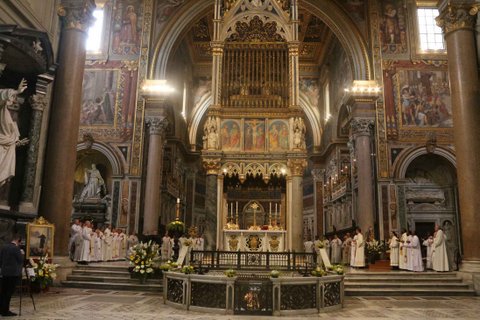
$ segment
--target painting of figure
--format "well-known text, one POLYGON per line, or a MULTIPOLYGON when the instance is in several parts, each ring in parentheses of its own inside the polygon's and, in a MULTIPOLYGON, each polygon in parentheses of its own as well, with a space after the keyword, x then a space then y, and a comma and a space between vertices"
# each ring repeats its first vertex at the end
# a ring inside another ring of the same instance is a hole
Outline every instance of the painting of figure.
POLYGON ((139 54, 141 41, 142 19, 142 9, 143 5, 141 0, 118 0, 113 16, 113 25, 112 44, 111 49, 113 54, 125 56, 139 54))
POLYGON ((241 139, 241 134, 240 125, 237 120, 226 120, 222 122, 220 130, 220 134, 221 146, 222 150, 227 151, 240 151, 241 139))
POLYGON ((251 120, 246 120, 244 128, 244 150, 246 151, 259 152, 263 152, 265 149, 265 125, 264 120, 258 119, 253 119, 251 120))
POLYGON ((46 255, 53 256, 54 252, 53 253, 54 248, 53 244, 54 236, 54 224, 38 224, 35 222, 27 224, 27 234, 26 257, 38 258, 46 255))
POLYGON ((269 150, 272 151, 284 151, 288 150, 289 142, 288 144, 289 135, 288 126, 286 122, 282 120, 275 120, 270 123, 268 130, 269 150))
POLYGON ((396 88, 395 97, 398 108, 398 113, 403 127, 428 127, 449 128, 453 127, 452 112, 452 105, 449 86, 448 75, 446 71, 404 70, 399 70, 394 79, 396 83, 396 88))
POLYGON ((89 70, 85 70, 84 74, 83 85, 82 102, 80 122, 81 126, 114 125, 115 119, 117 100, 117 92, 119 77, 119 70, 95 70, 91 69, 89 70))
POLYGON ((382 2, 381 14, 382 16, 380 26, 380 33, 382 44, 382 52, 388 54, 402 54, 407 52, 406 20, 405 11, 405 5, 404 0, 391 0, 382 2))

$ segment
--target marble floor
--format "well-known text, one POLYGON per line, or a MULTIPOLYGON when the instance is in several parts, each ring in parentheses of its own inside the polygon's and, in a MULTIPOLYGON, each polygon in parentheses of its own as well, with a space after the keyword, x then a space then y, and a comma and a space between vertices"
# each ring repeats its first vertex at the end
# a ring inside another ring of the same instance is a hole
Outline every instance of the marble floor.
MULTIPOLYGON (((54 288, 46 293, 34 295, 37 311, 34 311, 30 298, 24 296, 22 302, 22 316, 16 319, 69 319, 82 320, 111 319, 122 320, 147 319, 177 320, 190 319, 195 320, 228 319, 242 320, 247 319, 267 319, 275 317, 250 317, 226 315, 208 314, 178 310, 163 304, 163 298, 156 293, 146 293, 62 288, 54 288)), ((480 309, 480 297, 346 297, 344 310, 298 317, 277 317, 281 319, 375 319, 479 319, 480 309)), ((19 313, 19 297, 15 296, 12 301, 11 311, 19 313)))

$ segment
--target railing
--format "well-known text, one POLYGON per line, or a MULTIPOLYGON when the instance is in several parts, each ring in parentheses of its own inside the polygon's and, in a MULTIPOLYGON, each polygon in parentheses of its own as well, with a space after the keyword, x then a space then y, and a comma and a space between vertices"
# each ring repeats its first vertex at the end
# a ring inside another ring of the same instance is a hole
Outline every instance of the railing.
POLYGON ((310 253, 284 252, 280 253, 274 252, 216 251, 196 251, 192 250, 190 254, 190 262, 199 265, 203 268, 212 269, 227 269, 231 268, 239 270, 273 270, 271 269, 286 271, 304 271, 311 268, 316 264, 317 258, 316 253, 310 253))

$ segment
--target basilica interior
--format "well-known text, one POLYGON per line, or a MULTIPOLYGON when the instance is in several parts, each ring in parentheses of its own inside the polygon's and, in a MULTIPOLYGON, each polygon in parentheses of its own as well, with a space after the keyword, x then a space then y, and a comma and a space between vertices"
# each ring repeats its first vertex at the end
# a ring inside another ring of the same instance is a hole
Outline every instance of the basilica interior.
MULTIPOLYGON (((252 245, 249 241, 232 247, 231 237, 265 230, 270 232, 262 250, 301 251, 306 240, 372 228, 376 239, 388 240, 392 231, 414 229, 420 237, 428 237, 438 224, 446 232, 453 270, 460 270, 473 280, 480 271, 480 246, 474 244, 480 201, 480 143, 479 88, 480 44, 477 0, 402 0, 8 0, 0 2, 0 90, 16 89, 23 78, 28 86, 10 107, 0 99, 0 146, 14 168, 12 173, 0 174, 0 236, 2 241, 40 215, 55 225, 54 255, 66 256, 71 219, 90 217, 100 225, 106 224, 151 238, 165 233, 167 225, 177 218, 203 235, 208 250, 238 251, 252 245), (19 132, 13 151, 3 140, 5 112, 9 113, 19 132)), ((0 159, 0 172, 7 171, 7 160, 0 159)))

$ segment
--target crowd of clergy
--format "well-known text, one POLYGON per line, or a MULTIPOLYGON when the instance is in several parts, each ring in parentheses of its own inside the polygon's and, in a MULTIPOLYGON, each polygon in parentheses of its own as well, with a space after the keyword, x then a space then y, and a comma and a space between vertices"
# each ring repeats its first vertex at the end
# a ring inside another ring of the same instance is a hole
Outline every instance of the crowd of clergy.
MULTIPOLYGON (((178 240, 179 252, 181 252, 182 248, 186 248, 189 252, 191 250, 200 251, 204 251, 204 239, 202 235, 191 235, 183 234, 178 240)), ((166 261, 171 260, 173 255, 174 239, 170 237, 168 233, 162 238, 161 247, 161 260, 166 261)), ((186 258, 188 261, 189 256, 186 254, 186 258)))
POLYGON ((450 271, 449 261, 447 253, 446 236, 442 229, 437 224, 433 234, 421 242, 415 231, 408 231, 404 229, 400 237, 400 239, 394 231, 389 241, 390 255, 390 264, 393 268, 397 268, 401 270, 407 270, 417 272, 425 271, 423 268, 441 272, 450 271), (422 245, 426 247, 426 262, 424 266, 421 248, 422 245))
MULTIPOLYGON (((343 237, 343 242, 336 233, 329 241, 325 236, 321 239, 317 236, 314 241, 308 240, 304 243, 305 252, 315 252, 317 255, 317 262, 322 263, 322 252, 323 249, 331 264, 340 264, 349 265, 355 268, 360 268, 365 267, 365 242, 364 237, 360 228, 356 228, 355 234, 352 239, 350 232, 343 237)), ((367 239, 374 234, 370 229, 368 232, 367 239)))
POLYGON ((138 237, 134 234, 127 236, 122 229, 112 229, 108 224, 100 228, 94 228, 90 221, 81 222, 79 219, 75 219, 71 226, 69 245, 70 259, 82 264, 87 264, 90 262, 99 262, 108 261, 125 260, 129 250, 133 246, 138 243, 138 237))
MULTIPOLYGON (((404 230, 399 238, 396 232, 392 232, 391 237, 388 242, 388 246, 390 253, 390 264, 393 269, 397 269, 418 272, 428 269, 441 272, 450 270, 449 267, 446 244, 446 236, 442 229, 436 224, 434 233, 426 239, 421 242, 415 231, 410 231, 404 230), (426 246, 426 258, 422 257, 421 245, 426 246), (424 259, 426 262, 424 266, 424 259)), ((321 240, 318 236, 314 241, 308 240, 304 243, 305 252, 316 252, 318 261, 322 261, 321 254, 323 250, 329 260, 333 264, 339 264, 348 265, 355 268, 363 268, 366 264, 365 257, 366 259, 365 250, 369 242, 374 241, 374 234, 372 228, 368 229, 364 238, 360 228, 356 228, 355 234, 352 238, 350 233, 346 233, 342 240, 335 234, 332 238, 328 239, 324 236, 321 240)))

